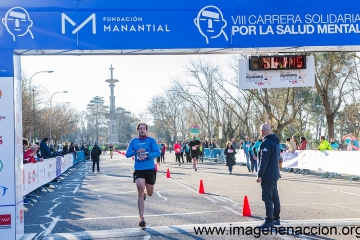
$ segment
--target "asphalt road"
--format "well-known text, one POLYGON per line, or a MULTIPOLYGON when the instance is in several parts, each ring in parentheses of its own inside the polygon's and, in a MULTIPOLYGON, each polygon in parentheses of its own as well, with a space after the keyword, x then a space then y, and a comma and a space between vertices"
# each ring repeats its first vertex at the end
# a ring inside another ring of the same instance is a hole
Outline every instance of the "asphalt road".
MULTIPOLYGON (((261 188, 255 181, 256 175, 248 172, 245 166, 235 166, 232 175, 228 174, 226 165, 206 162, 198 164, 198 172, 194 171, 191 164, 176 165, 174 154, 166 153, 166 162, 159 167, 154 195, 145 200, 145 217, 148 228, 142 229, 138 227, 139 216, 136 203, 137 193, 132 177, 133 161, 117 153, 112 160, 108 154, 101 156, 101 174, 92 174, 90 161, 78 168, 67 180, 60 184, 60 188, 51 190, 51 193, 41 194, 41 200, 34 206, 27 206, 25 213, 25 234, 36 233, 35 239, 220 239, 251 239, 259 235, 253 232, 249 235, 237 234, 233 227, 248 227, 252 229, 262 223, 265 212, 264 204, 261 199, 261 188), (196 234, 193 227, 221 227, 225 232, 217 234, 196 234), (248 197, 253 217, 241 217, 244 196, 248 197), (199 180, 203 180, 206 194, 198 194, 199 180), (170 169, 171 178, 166 178, 166 169, 170 169)), ((261 235, 259 239, 355 239, 360 236, 360 227, 352 230, 354 234, 346 236, 347 230, 346 226, 360 226, 360 183, 339 179, 324 179, 311 175, 304 176, 291 173, 283 173, 278 183, 281 205, 282 226, 305 227, 336 226, 337 234, 319 236, 302 234, 298 236, 283 234, 261 235)))

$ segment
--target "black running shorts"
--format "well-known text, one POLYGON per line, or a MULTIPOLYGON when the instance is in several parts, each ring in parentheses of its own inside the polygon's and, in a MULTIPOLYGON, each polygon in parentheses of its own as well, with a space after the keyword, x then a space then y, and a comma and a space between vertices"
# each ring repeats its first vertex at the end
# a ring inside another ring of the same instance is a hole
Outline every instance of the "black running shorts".
POLYGON ((193 159, 194 158, 198 158, 199 154, 198 152, 191 152, 191 158, 193 159))
POLYGON ((156 171, 154 170, 135 170, 134 174, 133 172, 134 183, 135 183, 136 179, 141 178, 145 179, 145 183, 150 185, 154 185, 156 181, 156 171))

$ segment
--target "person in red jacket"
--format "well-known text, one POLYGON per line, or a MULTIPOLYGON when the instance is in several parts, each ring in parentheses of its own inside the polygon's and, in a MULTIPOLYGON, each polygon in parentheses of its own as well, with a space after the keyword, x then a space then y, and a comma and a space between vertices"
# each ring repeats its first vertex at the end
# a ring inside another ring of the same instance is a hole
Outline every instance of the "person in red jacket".
POLYGON ((35 153, 37 148, 36 146, 32 146, 26 150, 24 154, 24 161, 26 161, 26 163, 37 163, 37 162, 34 157, 36 153, 35 153))
POLYGON ((160 144, 162 145, 161 149, 161 153, 160 158, 161 162, 165 162, 165 155, 166 147, 165 143, 160 144))
POLYGON ((179 163, 179 167, 181 164, 180 158, 181 154, 181 146, 178 140, 176 140, 176 142, 173 147, 175 152, 176 159, 176 163, 178 161, 179 163))
POLYGON ((300 145, 298 146, 298 150, 306 150, 306 147, 307 143, 306 138, 302 136, 300 139, 301 139, 300 145))

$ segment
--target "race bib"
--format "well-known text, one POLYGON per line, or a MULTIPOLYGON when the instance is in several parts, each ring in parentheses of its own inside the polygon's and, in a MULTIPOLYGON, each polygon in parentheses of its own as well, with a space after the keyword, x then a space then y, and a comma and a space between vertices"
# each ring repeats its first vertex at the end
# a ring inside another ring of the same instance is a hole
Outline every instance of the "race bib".
POLYGON ((197 150, 197 147, 196 146, 192 146, 192 150, 197 150))
POLYGON ((249 148, 250 146, 250 144, 246 144, 246 148, 249 148))
POLYGON ((228 153, 233 153, 235 151, 232 149, 228 149, 228 153))
MULTIPOLYGON (((137 155, 137 159, 139 159, 139 157, 141 157, 147 154, 149 154, 149 152, 143 152, 138 154, 137 155)), ((144 161, 146 159, 145 157, 144 161)), ((138 161, 139 161, 140 160, 138 160, 138 161)))

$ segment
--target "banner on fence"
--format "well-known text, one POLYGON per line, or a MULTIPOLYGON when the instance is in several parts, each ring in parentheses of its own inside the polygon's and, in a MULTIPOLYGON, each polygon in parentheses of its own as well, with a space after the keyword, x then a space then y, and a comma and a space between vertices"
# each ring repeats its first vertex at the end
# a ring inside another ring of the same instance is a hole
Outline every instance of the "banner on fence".
POLYGON ((63 157, 58 157, 49 159, 45 159, 43 162, 24 164, 23 171, 23 195, 27 194, 39 187, 51 181, 64 172, 70 167, 73 166, 73 154, 68 154, 63 157))

